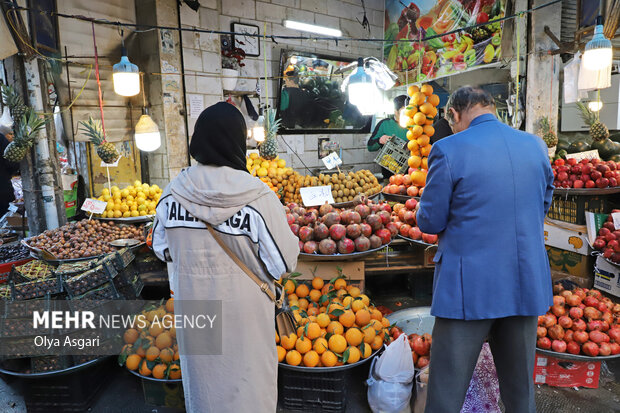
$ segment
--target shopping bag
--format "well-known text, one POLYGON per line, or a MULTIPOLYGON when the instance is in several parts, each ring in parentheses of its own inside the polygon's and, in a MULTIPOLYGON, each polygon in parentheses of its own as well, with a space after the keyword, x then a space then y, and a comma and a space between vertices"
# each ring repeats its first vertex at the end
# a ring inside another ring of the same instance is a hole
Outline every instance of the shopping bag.
POLYGON ((387 347, 382 356, 373 360, 367 382, 368 388, 368 402, 373 413, 399 413, 410 412, 411 393, 413 384, 413 377, 415 373, 411 351, 405 335, 401 335, 387 347))
POLYGON ((426 402, 428 386, 429 367, 427 366, 418 372, 415 377, 415 385, 416 389, 415 394, 416 394, 414 404, 413 413, 424 413, 426 402))

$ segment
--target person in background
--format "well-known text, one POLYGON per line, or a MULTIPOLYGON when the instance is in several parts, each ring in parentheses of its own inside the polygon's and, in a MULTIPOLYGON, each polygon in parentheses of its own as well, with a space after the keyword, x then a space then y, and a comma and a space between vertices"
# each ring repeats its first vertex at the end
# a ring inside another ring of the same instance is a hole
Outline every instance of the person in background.
POLYGON ((275 342, 275 305, 234 259, 242 263, 265 283, 264 289, 274 291, 274 281, 295 268, 299 252, 298 241, 289 228, 282 205, 276 195, 261 181, 252 176, 246 169, 246 144, 247 130, 243 115, 231 104, 220 102, 204 110, 197 120, 189 149, 198 164, 183 170, 165 189, 157 207, 152 239, 153 249, 157 256, 169 264, 171 289, 174 293, 175 316, 186 317, 196 313, 195 306, 208 300, 221 302, 221 311, 214 313, 221 326, 221 354, 205 355, 205 349, 218 337, 210 328, 181 328, 176 330, 179 349, 186 408, 188 412, 275 412, 277 403, 277 378, 278 360, 275 342), (236 258, 232 258, 216 240, 207 224, 214 230, 236 258))
POLYGON ((394 105, 394 116, 386 118, 378 122, 367 143, 367 147, 370 152, 378 151, 393 135, 405 142, 407 142, 406 134, 408 129, 399 126, 400 114, 400 110, 407 105, 409 98, 405 95, 399 95, 393 99, 394 105))
POLYGON ((442 117, 437 120, 432 126, 433 126, 435 133, 430 138, 430 144, 434 144, 438 141, 453 134, 453 132, 446 118, 442 117))
POLYGON ((435 143, 430 151, 428 179, 416 214, 417 223, 421 231, 439 235, 439 246, 434 258, 435 268, 431 314, 435 316, 426 413, 451 413, 460 411, 483 343, 488 338, 499 380, 501 397, 507 413, 535 413, 533 377, 538 316, 544 314, 553 303, 550 269, 544 242, 544 218, 549 208, 553 192, 553 174, 548 158, 547 148, 539 137, 510 128, 495 117, 495 104, 492 96, 480 88, 465 86, 452 93, 447 106, 447 118, 455 134, 435 143))
POLYGON ((9 205, 15 198, 13 186, 11 180, 12 176, 19 172, 19 163, 8 162, 2 155, 10 142, 5 135, 0 133, 0 218, 7 213, 9 205))

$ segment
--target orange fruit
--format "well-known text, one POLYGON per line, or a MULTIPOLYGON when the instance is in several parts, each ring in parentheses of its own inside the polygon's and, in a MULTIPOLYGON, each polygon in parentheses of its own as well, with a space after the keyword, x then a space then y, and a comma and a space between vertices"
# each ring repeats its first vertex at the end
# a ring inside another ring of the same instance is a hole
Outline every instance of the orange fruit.
POLYGON ((287 299, 290 301, 288 302, 294 301, 298 301, 299 299, 296 294, 292 293, 287 296, 287 299))
MULTIPOLYGON (((426 157, 422 158, 422 166, 421 164, 422 169, 428 170, 428 159, 429 158, 426 157)), ((419 195, 421 196, 421 192, 419 195)))
POLYGON ((428 157, 428 156, 430 153, 432 146, 433 145, 428 144, 424 146, 423 145, 420 149, 420 152, 423 157, 428 157))
POLYGON ((364 303, 362 300, 358 299, 356 300, 354 300, 351 306, 351 308, 353 311, 357 313, 359 311, 364 309, 365 307, 364 303))
POLYGON ((279 335, 276 330, 275 335, 275 340, 276 344, 279 344, 280 340, 279 335))
POLYGON ((355 322, 355 314, 350 310, 345 310, 345 312, 339 316, 339 321, 344 327, 348 328, 353 326, 355 322))
POLYGON ((345 279, 341 278, 338 278, 334 283, 334 289, 339 290, 345 288, 346 288, 347 284, 345 279))
POLYGON ((419 109, 420 111, 421 112, 427 115, 428 115, 431 113, 434 108, 435 107, 428 102, 427 102, 423 104, 422 104, 419 109))
POLYGON ((408 117, 412 117, 418 110, 418 109, 416 106, 412 105, 408 106, 407 106, 404 111, 404 115, 408 117))
POLYGON ((426 121, 426 117, 424 113, 419 112, 415 114, 413 118, 413 123, 414 121, 415 125, 424 125, 426 121))
POLYGON ((361 290, 357 287, 356 286, 352 286, 349 291, 349 295, 350 295, 355 298, 359 296, 361 294, 361 290))
POLYGON ((416 169, 420 167, 422 161, 421 157, 417 155, 413 155, 408 158, 408 164, 410 168, 412 168, 416 169))
MULTIPOLYGON (((437 113, 431 113, 426 117, 426 121, 425 121, 424 125, 432 125, 434 122, 434 118, 436 114, 437 113)), ((436 109, 435 110, 436 112, 436 109)))
POLYGON ((319 312, 318 308, 315 306, 309 306, 306 311, 309 317, 315 317, 319 312))
POLYGON ((419 136, 423 134, 423 127, 419 125, 416 125, 411 128, 411 130, 413 139, 417 139, 419 136))
POLYGON ((356 346, 362 343, 362 342, 364 338, 364 334, 357 328, 349 328, 345 333, 345 338, 348 344, 352 346, 356 346))
POLYGON ((350 346, 348 349, 349 353, 348 358, 346 363, 349 364, 353 364, 359 361, 361 357, 361 355, 360 350, 356 347, 350 346))
POLYGON ((125 343, 132 344, 137 340, 139 336, 139 332, 135 329, 130 329, 126 330, 123 337, 125 342, 125 343))
POLYGON ((166 301, 165 308, 169 313, 173 313, 174 311, 174 298, 171 298, 166 301))
POLYGON ((361 358, 364 359, 368 358, 372 353, 372 349, 370 345, 368 343, 364 343, 360 346, 363 346, 363 350, 361 352, 361 358))
POLYGON ((301 336, 297 341, 295 347, 295 348, 300 354, 304 354, 312 349, 312 341, 309 339, 303 336, 301 336))
MULTIPOLYGON (((180 353, 179 355, 178 350, 175 349, 175 353, 173 359, 175 361, 179 360, 180 358, 180 353)), ((176 348, 176 345, 175 346, 176 348)))
POLYGON ((143 347, 141 346, 136 348, 135 354, 140 356, 141 357, 145 357, 146 353, 146 349, 143 347))
POLYGON ((435 107, 439 106, 440 100, 439 96, 435 94, 431 94, 427 99, 427 103, 428 102, 435 107))
POLYGON ((179 366, 175 364, 171 365, 169 373, 169 379, 171 379, 176 380, 181 379, 181 370, 179 366))
POLYGON ((142 359, 139 355, 135 354, 130 354, 127 358, 125 362, 125 366, 130 370, 135 371, 139 366, 142 359))
POLYGON ((286 351, 283 347, 279 346, 276 346, 277 352, 278 362, 282 362, 285 358, 287 352, 286 351))
POLYGON ((311 301, 317 303, 322 294, 321 295, 321 291, 317 289, 312 289, 309 294, 309 297, 311 301))
POLYGON ((371 319, 371 315, 369 311, 365 309, 361 309, 355 314, 356 320, 356 324, 360 327, 365 326, 369 323, 371 319))
POLYGON ((320 358, 316 351, 311 350, 306 353, 303 357, 303 363, 305 367, 315 367, 319 364, 320 358))
POLYGON ((146 359, 145 361, 144 359, 140 365, 139 372, 139 373, 144 376, 150 376, 152 372, 148 367, 146 359))
POLYGON ((160 351, 157 347, 152 346, 148 348, 146 352, 146 359, 149 361, 153 361, 159 357, 160 351))
POLYGON ((317 315, 317 323, 321 328, 325 328, 329 325, 330 321, 330 320, 329 316, 325 313, 321 313, 317 315))
POLYGON ((420 148, 421 148, 429 144, 430 142, 430 137, 424 134, 417 138, 417 142, 420 148))
POLYGON ((411 175, 412 183, 417 186, 421 187, 425 186, 426 180, 426 173, 422 171, 414 171, 411 175))
POLYGON ((318 323, 314 322, 308 323, 306 335, 308 339, 313 340, 319 337, 321 333, 321 328, 318 323))
POLYGON ((149 333, 152 337, 156 337, 164 331, 164 329, 161 323, 155 323, 149 327, 149 333))
POLYGON ((324 353, 328 348, 328 343, 326 339, 321 337, 315 340, 313 345, 313 349, 316 353, 320 355, 324 353))
MULTIPOLYGON (((412 152, 418 150, 419 146, 417 142, 418 141, 414 139, 412 140, 410 139, 407 145, 408 150, 409 150, 412 152)), ((408 134, 410 133, 408 132, 407 132, 408 134)))
POLYGON ((304 328, 305 327, 301 326, 297 328, 296 333, 296 334, 298 337, 302 337, 304 333, 304 328))
POLYGON ((366 343, 371 344, 377 334, 376 335, 376 330, 371 326, 362 330, 364 334, 363 342, 366 343))
POLYGON ((343 306, 344 304, 345 308, 347 307, 351 308, 352 303, 354 298, 353 297, 349 295, 349 296, 344 297, 343 302, 343 306))
POLYGON ((420 90, 421 92, 422 93, 427 96, 431 96, 433 93, 433 87, 429 84, 423 84, 420 90))
POLYGON ((407 94, 411 97, 412 96, 416 93, 420 91, 420 88, 416 85, 410 85, 407 90, 407 94))
POLYGON ((383 339, 380 336, 376 335, 372 343, 370 345, 372 350, 378 350, 382 347, 383 343, 383 339))
POLYGON ((173 343, 173 341, 171 336, 168 332, 164 332, 160 334, 159 334, 155 340, 155 344, 160 350, 164 348, 171 347, 173 343))
POLYGON ((331 351, 325 351, 321 356, 321 362, 324 367, 334 367, 336 364, 338 360, 337 361, 337 356, 331 351))
POLYGON ((290 350, 286 355, 285 360, 286 358, 286 363, 290 365, 296 366, 300 364, 302 360, 302 356, 299 352, 295 350, 290 350))
POLYGON ((328 343, 329 350, 335 353, 341 353, 346 349, 347 345, 347 341, 344 336, 338 334, 334 334, 329 338, 328 343))
POLYGON ((164 364, 158 364, 153 368, 152 373, 153 377, 157 379, 164 379, 167 368, 168 367, 164 364))
POLYGON ((348 292, 345 288, 341 288, 343 289, 337 290, 336 295, 337 298, 343 299, 344 296, 348 294, 348 292))
POLYGON ((284 285, 284 290, 287 295, 289 295, 295 292, 295 283, 291 280, 287 280, 287 281, 284 285))
POLYGON ((296 295, 300 298, 304 298, 308 295, 310 291, 308 286, 304 284, 299 284, 296 289, 295 291, 296 295))
POLYGON ((362 300, 362 302, 366 305, 364 306, 368 306, 370 305, 370 301, 368 296, 364 294, 362 294, 359 296, 362 300))
POLYGON ((344 308, 341 304, 336 302, 335 304, 332 299, 332 304, 330 304, 327 310, 328 312, 328 314, 333 321, 339 317, 334 314, 338 312, 335 310, 344 310, 344 308))
POLYGON ((281 339, 281 344, 284 349, 289 350, 293 349, 295 346, 297 339, 297 335, 293 333, 292 333, 288 336, 282 336, 281 339))
POLYGON ((426 97, 423 93, 419 92, 412 94, 410 102, 414 105, 419 106, 424 104, 426 99, 426 97))
POLYGON ((333 334, 343 334, 344 330, 343 326, 337 321, 331 321, 327 327, 327 332, 333 334))
POLYGON ((430 137, 434 135, 435 131, 432 125, 425 125, 423 126, 424 134, 430 137))
POLYGON ((298 301, 298 307, 303 310, 305 310, 307 309, 309 305, 309 301, 305 298, 300 298, 298 301))
POLYGON ((312 287, 317 290, 321 290, 323 288, 324 284, 324 280, 318 277, 314 277, 312 281, 312 287))
POLYGON ((386 328, 390 326, 390 322, 387 318, 383 317, 385 318, 382 318, 381 322, 384 328, 386 328))
POLYGON ((169 348, 165 348, 160 351, 159 357, 163 362, 168 363, 172 362, 174 356, 174 352, 173 350, 169 348))
POLYGON ((382 314, 379 310, 375 309, 372 309, 371 312, 371 319, 379 320, 380 322, 383 318, 383 316, 382 314))

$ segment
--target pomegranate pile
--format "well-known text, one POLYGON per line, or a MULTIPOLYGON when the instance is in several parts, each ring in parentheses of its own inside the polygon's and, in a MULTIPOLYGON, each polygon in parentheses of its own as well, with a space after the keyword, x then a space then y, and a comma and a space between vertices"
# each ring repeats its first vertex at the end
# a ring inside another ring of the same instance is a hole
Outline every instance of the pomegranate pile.
POLYGON ((355 208, 338 209, 328 204, 321 205, 320 208, 304 208, 293 202, 284 207, 290 229, 299 239, 299 248, 302 253, 330 255, 339 254, 349 254, 378 248, 389 243, 398 232, 396 224, 391 221, 392 208, 386 202, 375 203, 363 196, 357 196, 354 200, 355 208))
POLYGON ((620 167, 618 163, 614 161, 603 161, 596 159, 584 159, 579 162, 575 159, 558 159, 553 162, 552 167, 554 175, 554 186, 557 188, 600 188, 615 187, 619 185, 620 179, 620 167))
POLYGON ((398 228, 399 234, 403 237, 419 241, 429 244, 436 244, 438 240, 438 236, 434 234, 427 234, 422 232, 417 225, 415 214, 415 209, 418 203, 417 199, 411 198, 405 202, 405 204, 398 203, 393 206, 392 220, 398 228))
POLYGON ((561 284, 556 284, 554 288, 554 304, 545 315, 538 317, 537 340, 537 347, 561 353, 579 354, 593 357, 615 355, 620 354, 620 304, 614 304, 608 297, 603 297, 599 290, 578 288, 571 291, 563 288, 561 284))
POLYGON ((620 230, 616 230, 613 220, 612 215, 614 213, 620 212, 620 209, 614 209, 598 232, 598 235, 592 246, 597 250, 602 251, 604 257, 612 262, 620 264, 620 230))
MULTIPOLYGON (((418 369, 422 369, 428 365, 430 361, 430 351, 432 343, 432 338, 431 334, 426 333, 422 335, 416 334, 415 333, 407 336, 408 341, 411 349, 414 367, 418 369)), ((401 328, 395 326, 391 328, 389 333, 392 340, 396 339, 401 335, 405 334, 401 328)))

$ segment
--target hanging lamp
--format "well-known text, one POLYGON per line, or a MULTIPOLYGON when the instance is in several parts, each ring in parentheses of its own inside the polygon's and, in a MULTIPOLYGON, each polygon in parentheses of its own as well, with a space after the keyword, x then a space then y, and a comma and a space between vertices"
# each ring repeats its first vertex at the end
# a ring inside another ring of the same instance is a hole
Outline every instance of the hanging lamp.
POLYGON ((115 93, 122 96, 129 97, 137 95, 140 91, 140 77, 137 65, 130 62, 127 56, 127 51, 124 44, 123 32, 121 32, 121 51, 122 55, 120 61, 113 66, 113 81, 115 93))
POLYGON ((139 119, 135 127, 135 142, 138 149, 142 151, 149 152, 154 151, 161 146, 161 135, 157 124, 153 121, 148 112, 146 105, 144 89, 144 85, 142 85, 143 107, 143 113, 139 119))
POLYGON ((364 69, 364 58, 358 58, 357 70, 349 76, 348 85, 348 97, 350 102, 357 107, 362 115, 374 115, 378 110, 377 104, 381 103, 380 95, 378 97, 378 90, 372 77, 364 69))
POLYGON ((265 139, 265 116, 264 118, 262 107, 260 110, 260 114, 254 125, 252 129, 252 135, 253 139, 257 142, 263 142, 265 139))
POLYGON ((592 39, 586 43, 585 50, 583 57, 584 66, 590 70, 600 70, 609 66, 611 66, 613 54, 611 41, 604 36, 602 16, 598 15, 597 20, 592 39))

